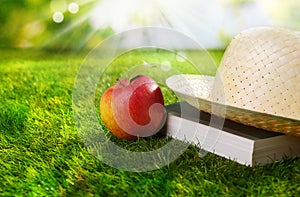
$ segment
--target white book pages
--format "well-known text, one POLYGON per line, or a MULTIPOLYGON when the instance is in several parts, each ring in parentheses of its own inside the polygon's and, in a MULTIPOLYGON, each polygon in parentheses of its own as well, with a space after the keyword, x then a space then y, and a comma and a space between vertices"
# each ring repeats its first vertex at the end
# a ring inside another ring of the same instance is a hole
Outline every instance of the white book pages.
POLYGON ((263 164, 279 160, 286 156, 300 156, 300 138, 298 137, 281 134, 267 131, 244 125, 229 120, 225 120, 223 129, 221 129, 210 126, 210 115, 199 111, 186 103, 183 102, 167 106, 168 116, 165 131, 167 135, 179 140, 185 141, 197 146, 205 150, 246 165, 263 164), (184 110, 184 115, 180 112, 184 110))

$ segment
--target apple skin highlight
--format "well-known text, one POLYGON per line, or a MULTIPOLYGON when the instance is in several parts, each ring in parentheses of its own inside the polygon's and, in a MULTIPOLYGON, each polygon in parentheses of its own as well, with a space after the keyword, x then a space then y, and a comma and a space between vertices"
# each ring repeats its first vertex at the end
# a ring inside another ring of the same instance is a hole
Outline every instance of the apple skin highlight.
POLYGON ((100 102, 100 109, 101 117, 106 127, 111 131, 113 135, 117 136, 118 138, 130 140, 134 139, 138 136, 143 137, 147 137, 157 133, 164 123, 166 117, 166 113, 164 107, 164 99, 160 88, 156 82, 148 76, 140 75, 130 80, 124 79, 106 90, 102 96, 100 102))
POLYGON ((106 127, 117 137, 123 139, 131 140, 137 138, 134 136, 130 135, 120 128, 116 122, 114 118, 113 112, 111 107, 112 105, 112 100, 111 98, 115 85, 105 91, 105 92, 101 98, 100 105, 100 109, 101 117, 106 127))

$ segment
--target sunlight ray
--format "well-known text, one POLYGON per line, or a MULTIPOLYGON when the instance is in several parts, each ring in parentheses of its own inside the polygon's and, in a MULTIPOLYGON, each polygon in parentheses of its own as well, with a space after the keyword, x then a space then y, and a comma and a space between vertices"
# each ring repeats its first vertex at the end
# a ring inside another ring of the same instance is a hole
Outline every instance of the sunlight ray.
POLYGON ((69 25, 59 32, 48 41, 44 43, 44 46, 43 44, 42 48, 46 47, 50 45, 57 40, 66 34, 70 32, 75 29, 75 28, 79 26, 89 19, 90 15, 89 13, 87 13, 83 14, 83 15, 79 17, 75 20, 69 25))

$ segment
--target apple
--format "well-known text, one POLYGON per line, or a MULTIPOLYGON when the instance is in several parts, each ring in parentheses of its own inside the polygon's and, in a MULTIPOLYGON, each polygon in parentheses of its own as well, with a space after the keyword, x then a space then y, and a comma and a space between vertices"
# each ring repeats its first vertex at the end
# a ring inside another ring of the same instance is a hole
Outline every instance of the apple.
POLYGON ((148 137, 158 132, 164 124, 166 119, 166 112, 164 106, 164 99, 160 88, 156 82, 150 77, 143 75, 138 75, 130 80, 127 78, 119 81, 114 85, 107 89, 102 96, 100 102, 100 109, 101 117, 106 127, 111 131, 113 135, 117 136, 118 138, 130 140, 135 139, 137 136, 142 137, 148 137))

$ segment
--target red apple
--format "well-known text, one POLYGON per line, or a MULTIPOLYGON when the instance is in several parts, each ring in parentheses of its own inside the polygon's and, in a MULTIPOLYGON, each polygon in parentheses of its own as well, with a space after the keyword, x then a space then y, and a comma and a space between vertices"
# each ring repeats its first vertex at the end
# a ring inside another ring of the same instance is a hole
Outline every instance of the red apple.
POLYGON ((165 122, 166 116, 166 112, 164 106, 163 96, 160 88, 154 80, 147 76, 140 75, 130 80, 126 79, 117 81, 118 83, 107 89, 102 96, 100 103, 100 109, 101 117, 106 127, 116 136, 122 139, 133 139, 137 136, 142 137, 147 137, 152 135, 159 131, 165 122))

